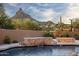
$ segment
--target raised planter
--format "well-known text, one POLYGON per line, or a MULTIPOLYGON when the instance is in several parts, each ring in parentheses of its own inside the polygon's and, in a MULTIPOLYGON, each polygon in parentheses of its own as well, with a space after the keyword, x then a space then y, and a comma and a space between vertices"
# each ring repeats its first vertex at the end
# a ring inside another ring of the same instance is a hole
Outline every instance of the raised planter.
POLYGON ((75 38, 69 37, 60 37, 56 38, 58 41, 58 43, 64 43, 68 44, 71 43, 75 43, 75 38))
POLYGON ((46 45, 52 45, 52 40, 53 42, 52 37, 25 37, 23 41, 22 42, 23 45, 29 46, 33 46, 46 45))

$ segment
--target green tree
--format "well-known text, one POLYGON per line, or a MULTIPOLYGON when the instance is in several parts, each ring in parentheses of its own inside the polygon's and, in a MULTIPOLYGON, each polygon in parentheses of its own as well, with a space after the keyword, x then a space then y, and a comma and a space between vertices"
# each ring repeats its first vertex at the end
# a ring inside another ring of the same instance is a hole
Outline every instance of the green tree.
POLYGON ((38 23, 34 21, 30 20, 25 20, 27 21, 24 21, 23 25, 24 23, 23 27, 24 25, 24 29, 31 30, 40 30, 40 27, 38 23))
POLYGON ((11 20, 6 16, 2 15, 4 16, 0 16, 0 28, 9 29, 13 29, 14 27, 14 25, 13 25, 11 20))
POLYGON ((6 17, 4 6, 1 2, 0 5, 0 28, 11 29, 15 28, 14 27, 14 24, 13 26, 12 22, 8 17, 7 15, 6 17))
POLYGON ((6 17, 2 16, 0 16, 0 28, 2 28, 6 25, 4 25, 6 20, 5 21, 6 17))
POLYGON ((22 23, 19 19, 15 19, 17 20, 12 21, 12 24, 14 24, 15 29, 20 29, 20 28, 22 24, 20 23, 22 23))
POLYGON ((15 29, 15 25, 11 23, 13 22, 9 19, 7 21, 6 19, 5 25, 5 29, 15 29))

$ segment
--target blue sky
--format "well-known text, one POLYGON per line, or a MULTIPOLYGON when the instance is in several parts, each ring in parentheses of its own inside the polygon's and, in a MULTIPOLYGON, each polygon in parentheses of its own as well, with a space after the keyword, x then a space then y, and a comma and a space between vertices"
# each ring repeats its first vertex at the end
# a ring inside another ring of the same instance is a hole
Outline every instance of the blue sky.
POLYGON ((70 23, 69 19, 76 18, 77 17, 78 19, 79 15, 78 14, 79 10, 78 12, 79 8, 79 4, 74 4, 60 3, 22 3, 16 4, 12 3, 8 4, 9 3, 5 4, 4 5, 6 12, 6 14, 10 16, 11 17, 15 15, 16 11, 20 8, 21 8, 25 11, 24 12, 30 15, 37 20, 42 21, 52 21, 56 23, 59 21, 59 17, 62 16, 63 22, 66 23, 70 23))

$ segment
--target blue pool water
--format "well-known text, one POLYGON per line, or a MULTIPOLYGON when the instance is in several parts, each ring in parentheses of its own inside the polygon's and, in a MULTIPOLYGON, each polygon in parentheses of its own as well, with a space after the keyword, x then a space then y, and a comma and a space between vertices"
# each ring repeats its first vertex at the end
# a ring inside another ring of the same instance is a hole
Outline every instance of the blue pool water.
POLYGON ((9 49, 4 51, 0 52, 0 56, 71 56, 72 53, 75 53, 79 54, 79 47, 77 46, 41 46, 37 47, 22 47, 9 49))

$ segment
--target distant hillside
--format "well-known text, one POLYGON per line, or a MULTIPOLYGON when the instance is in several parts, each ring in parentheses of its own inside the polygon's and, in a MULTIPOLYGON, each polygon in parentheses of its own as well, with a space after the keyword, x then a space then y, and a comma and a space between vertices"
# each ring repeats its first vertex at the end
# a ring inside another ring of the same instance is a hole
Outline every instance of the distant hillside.
POLYGON ((48 24, 56 24, 51 21, 47 21, 45 22, 41 22, 39 23, 45 25, 48 24))
POLYGON ((49 26, 54 27, 55 25, 56 24, 51 21, 46 21, 48 22, 40 22, 40 25, 45 27, 49 26))

